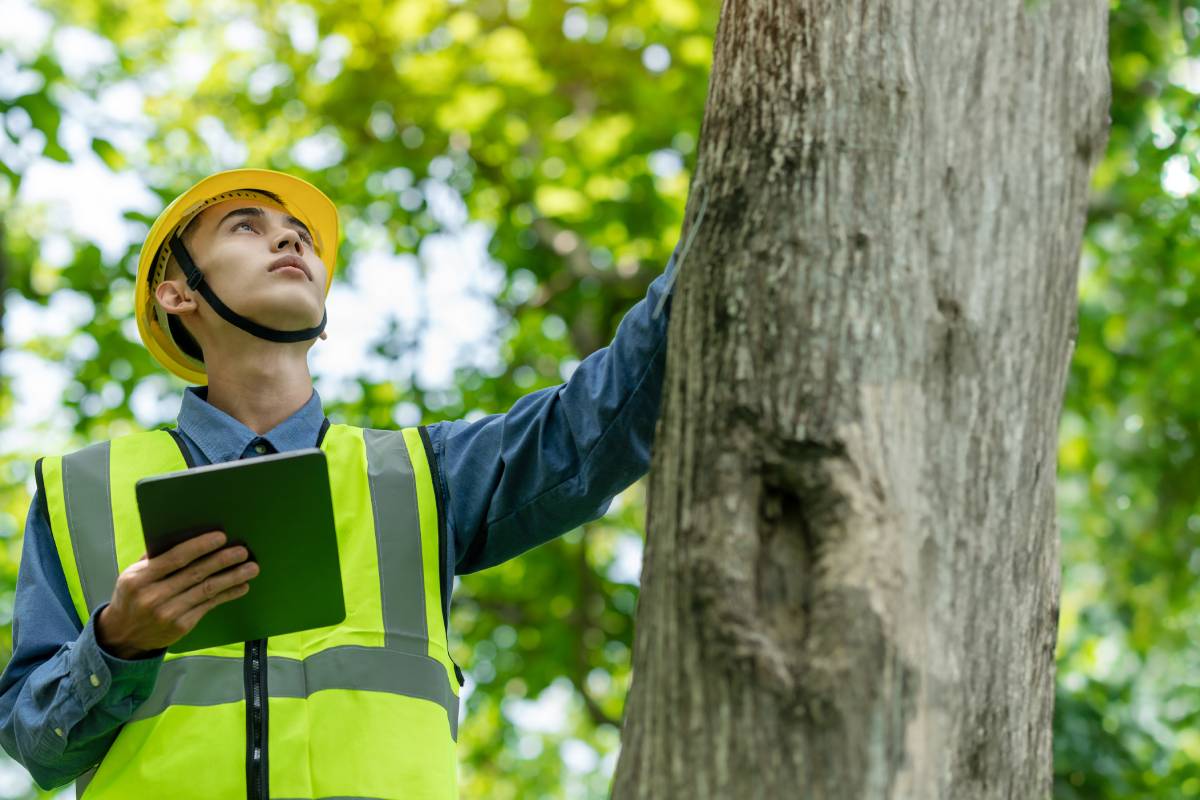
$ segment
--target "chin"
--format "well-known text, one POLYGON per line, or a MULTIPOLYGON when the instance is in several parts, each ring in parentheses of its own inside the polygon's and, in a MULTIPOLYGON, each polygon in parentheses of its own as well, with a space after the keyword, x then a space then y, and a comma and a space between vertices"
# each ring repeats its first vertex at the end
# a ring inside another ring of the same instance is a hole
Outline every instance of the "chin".
POLYGON ((238 313, 266 326, 280 330, 295 330, 313 327, 319 324, 322 316, 322 306, 316 305, 306 296, 304 304, 299 303, 293 298, 282 298, 275 296, 270 301, 247 305, 245 309, 234 307, 238 313))

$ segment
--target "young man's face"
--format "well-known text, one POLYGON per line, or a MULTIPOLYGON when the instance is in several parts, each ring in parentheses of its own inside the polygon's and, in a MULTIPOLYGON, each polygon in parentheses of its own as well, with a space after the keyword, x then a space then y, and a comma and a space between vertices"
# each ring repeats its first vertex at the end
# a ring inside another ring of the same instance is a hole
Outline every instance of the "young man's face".
MULTIPOLYGON (((264 198, 226 200, 205 209, 189 229, 185 241, 188 251, 217 296, 238 313, 268 327, 285 330, 307 328, 319 324, 323 313, 327 268, 315 253, 309 230, 281 207, 264 198), (293 257, 301 262, 296 267, 274 267, 275 262, 286 256, 293 257)), ((181 270, 173 261, 166 277, 185 280, 181 270)), ((213 324, 228 324, 213 315, 213 324)))

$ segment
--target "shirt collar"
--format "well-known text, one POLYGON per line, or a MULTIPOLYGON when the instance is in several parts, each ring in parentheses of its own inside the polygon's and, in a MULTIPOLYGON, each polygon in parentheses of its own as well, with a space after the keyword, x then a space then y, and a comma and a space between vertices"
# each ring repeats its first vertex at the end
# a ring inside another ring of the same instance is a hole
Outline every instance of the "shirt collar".
MULTIPOLYGON (((192 440, 213 464, 239 459, 258 434, 239 421, 207 401, 207 386, 187 386, 184 392, 177 420, 177 427, 192 440)), ((316 440, 325 417, 320 397, 314 386, 309 400, 290 416, 262 436, 279 452, 316 446, 316 440)))

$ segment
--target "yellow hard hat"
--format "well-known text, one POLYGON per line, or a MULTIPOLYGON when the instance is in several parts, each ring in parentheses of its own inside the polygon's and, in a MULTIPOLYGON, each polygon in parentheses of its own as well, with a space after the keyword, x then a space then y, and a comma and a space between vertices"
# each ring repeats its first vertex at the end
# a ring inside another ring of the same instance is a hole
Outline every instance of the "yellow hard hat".
POLYGON ((281 172, 263 169, 243 168, 219 172, 202 179, 171 202, 155 220, 140 251, 135 289, 135 314, 140 337, 155 359, 169 371, 189 382, 199 384, 208 383, 204 361, 187 353, 175 339, 167 315, 158 308, 152 289, 161 280, 168 260, 169 249, 166 245, 172 234, 179 232, 202 210, 216 203, 237 197, 256 198, 265 196, 276 201, 307 226, 313 237, 314 251, 326 267, 325 295, 329 292, 340 242, 336 207, 326 195, 307 181, 281 172))

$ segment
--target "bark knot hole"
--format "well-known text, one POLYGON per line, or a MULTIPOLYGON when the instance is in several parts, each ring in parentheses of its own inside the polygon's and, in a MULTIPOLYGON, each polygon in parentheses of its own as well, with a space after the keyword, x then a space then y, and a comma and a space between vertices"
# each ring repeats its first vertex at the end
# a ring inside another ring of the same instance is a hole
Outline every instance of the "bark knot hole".
MULTIPOLYGON (((703 534, 706 545, 693 551, 693 600, 711 654, 736 672, 752 671, 757 682, 792 705, 801 699, 797 693, 805 686, 801 676, 813 593, 819 571, 822 539, 844 527, 837 522, 849 505, 840 488, 848 461, 843 444, 811 441, 782 441, 762 431, 743 431, 757 442, 758 453, 749 457, 749 470, 737 476, 743 498, 755 498, 749 507, 735 506, 726 519, 729 529, 703 534)), ((740 420, 744 429, 750 420, 740 420)))
POLYGON ((937 301, 937 310, 950 322, 956 322, 962 318, 962 309, 959 303, 955 300, 951 298, 938 296, 937 301))

